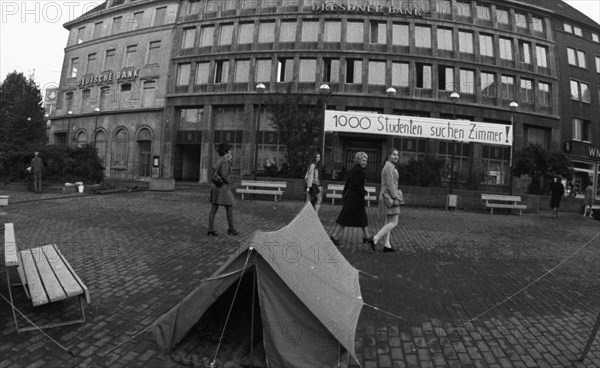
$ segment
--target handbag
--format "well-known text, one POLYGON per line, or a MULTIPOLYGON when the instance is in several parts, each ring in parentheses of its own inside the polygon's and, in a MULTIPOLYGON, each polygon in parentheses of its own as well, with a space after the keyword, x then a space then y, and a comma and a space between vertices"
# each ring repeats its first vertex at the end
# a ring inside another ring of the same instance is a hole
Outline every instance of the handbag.
POLYGON ((320 193, 320 187, 316 184, 313 183, 311 186, 310 190, 309 188, 309 192, 311 195, 315 195, 319 193, 320 193))
POLYGON ((386 206, 387 207, 391 208, 392 207, 396 207, 400 205, 400 202, 396 199, 392 198, 392 197, 387 190, 382 194, 383 201, 386 206))
POLYGON ((220 170, 222 163, 221 163, 218 168, 219 169, 214 169, 212 178, 211 179, 212 183, 217 187, 220 188, 224 183, 223 179, 221 177, 218 172, 220 170))
POLYGON ((399 188, 397 192, 398 196, 398 201, 400 206, 401 205, 405 204, 404 195, 403 197, 403 193, 399 188))

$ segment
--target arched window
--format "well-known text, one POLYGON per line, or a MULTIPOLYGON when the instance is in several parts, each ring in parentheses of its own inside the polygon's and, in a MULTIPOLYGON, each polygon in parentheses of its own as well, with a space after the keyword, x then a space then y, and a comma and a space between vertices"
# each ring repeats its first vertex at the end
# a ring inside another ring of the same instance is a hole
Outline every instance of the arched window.
POLYGON ((113 167, 126 168, 128 163, 128 133, 126 129, 122 128, 117 131, 115 135, 115 139, 113 159, 113 167))
POLYGON ((104 165, 106 158, 106 149, 107 145, 106 134, 104 131, 97 131, 96 134, 95 141, 95 145, 99 159, 104 165))
POLYGON ((147 128, 143 128, 137 133, 138 153, 138 173, 140 177, 145 177, 147 178, 151 176, 151 166, 152 144, 152 132, 147 128))
POLYGON ((87 143, 87 133, 84 131, 79 131, 76 136, 77 142, 77 147, 80 148, 84 147, 87 143))

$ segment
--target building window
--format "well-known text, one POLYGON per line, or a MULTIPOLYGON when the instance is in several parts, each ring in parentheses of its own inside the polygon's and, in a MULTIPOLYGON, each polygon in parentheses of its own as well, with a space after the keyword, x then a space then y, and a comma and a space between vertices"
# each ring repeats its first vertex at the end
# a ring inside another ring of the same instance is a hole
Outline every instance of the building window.
POLYGON ((102 21, 98 22, 97 21, 94 25, 94 30, 93 39, 97 39, 103 37, 104 31, 104 25, 102 21))
POLYGON ((96 72, 96 61, 97 57, 96 53, 93 53, 88 55, 86 69, 86 74, 92 74, 96 72))
POLYGON ((450 0, 436 0, 435 5, 435 9, 436 13, 450 15, 452 11, 451 7, 450 0))
POLYGON ((302 23, 301 42, 317 42, 318 40, 319 21, 303 21, 302 23))
POLYGON ((416 26, 415 29, 415 47, 424 48, 431 48, 431 27, 425 26, 416 26))
POLYGON ((232 44, 233 34, 233 24, 226 24, 220 26, 219 46, 225 46, 230 45, 232 44))
POLYGON ((531 80, 525 79, 521 79, 520 82, 520 100, 524 103, 533 103, 533 84, 531 80))
POLYGON ((514 101, 515 97, 514 86, 514 78, 515 77, 502 75, 501 78, 501 95, 502 99, 507 100, 514 101))
POLYGON ((392 39, 393 45, 400 46, 409 46, 409 26, 406 24, 398 24, 394 23, 392 27, 392 39))
POLYGON ((341 21, 325 21, 324 43, 325 42, 341 42, 341 21))
POLYGON ((468 2, 464 1, 458 1, 455 3, 456 7, 457 15, 461 17, 471 17, 471 3, 469 0, 468 2))
POLYGON ((600 56, 595 56, 595 60, 596 72, 599 73, 600 73, 600 56))
POLYGON ((115 138, 115 148, 113 156, 114 157, 113 162, 113 168, 127 168, 127 161, 128 155, 127 157, 128 147, 128 135, 127 130, 123 129, 119 129, 116 133, 115 138))
POLYGON ((199 47, 210 47, 213 45, 214 39, 214 26, 206 26, 201 28, 200 43, 199 47))
POLYGON ((368 85, 386 85, 386 72, 385 74, 386 66, 386 61, 369 61, 368 68, 368 85))
POLYGON ((536 17, 532 17, 532 27, 533 31, 540 33, 544 33, 545 32, 544 28, 544 24, 543 19, 536 17))
POLYGON ((323 72, 322 74, 323 78, 323 82, 334 83, 339 83, 340 79, 340 63, 339 59, 335 59, 325 58, 323 61, 323 72))
POLYGON ((237 83, 245 83, 249 82, 250 65, 250 61, 248 60, 236 60, 235 63, 235 67, 234 82, 237 83))
POLYGON ((254 23, 240 23, 238 30, 238 35, 237 44, 250 44, 253 42, 254 30, 254 23))
POLYGON ((453 177, 460 182, 466 182, 469 177, 469 164, 470 148, 468 143, 460 143, 456 142, 440 141, 439 146, 439 158, 446 161, 443 176, 444 181, 448 181, 453 177), (451 172, 453 168, 454 173, 451 172))
POLYGON ((164 24, 165 24, 166 13, 167 7, 160 7, 155 9, 154 26, 160 26, 164 24))
POLYGON ((116 34, 120 32, 121 31, 122 21, 122 16, 118 16, 113 18, 113 21, 111 34, 116 34))
POLYGON ((126 47, 126 53, 124 62, 124 66, 125 68, 134 66, 135 64, 135 57, 137 49, 137 45, 131 45, 126 47))
POLYGON ((445 50, 452 51, 453 49, 453 33, 452 29, 438 28, 437 29, 437 46, 439 50, 445 50))
POLYGON ((472 54, 474 52, 473 47, 473 33, 469 32, 461 31, 459 31, 459 51, 462 53, 468 53, 472 54))
POLYGON ((358 59, 346 59, 346 83, 353 84, 358 84, 362 83, 362 60, 358 59))
POLYGON ((177 86, 185 86, 189 85, 190 73, 191 64, 187 63, 185 64, 180 64, 178 65, 177 78, 177 86))
POLYGON ((208 84, 209 82, 209 71, 210 63, 208 62, 201 62, 196 64, 195 83, 195 85, 199 85, 208 84))
POLYGON ((461 69, 460 72, 460 92, 462 93, 469 94, 473 94, 474 92, 474 71, 472 70, 461 69))
POLYGON ((482 71, 480 76, 481 82, 481 92, 482 96, 487 97, 494 98, 496 97, 496 93, 495 74, 491 73, 483 72, 482 71))
POLYGON ((87 143, 87 133, 83 131, 81 131, 77 133, 76 141, 77 143, 77 148, 83 148, 87 143))
POLYGON ((592 40, 595 42, 600 43, 600 37, 598 33, 596 33, 592 32, 592 40))
POLYGON ((479 19, 488 21, 491 20, 491 11, 489 6, 487 5, 482 4, 478 4, 476 5, 477 17, 479 19))
POLYGON ((585 83, 574 80, 570 80, 571 94, 571 99, 589 103, 590 101, 589 85, 585 83))
POLYGON ((480 51, 480 55, 483 56, 493 57, 494 56, 494 52, 493 37, 490 35, 484 34, 480 34, 479 37, 480 51))
POLYGON ((229 69, 229 61, 227 60, 217 60, 215 62, 214 79, 213 83, 227 83, 228 81, 229 69))
POLYGON ((150 107, 154 105, 155 101, 156 85, 156 81, 154 80, 146 80, 148 81, 144 81, 143 86, 142 107, 150 107))
POLYGON ((73 96, 74 96, 73 92, 69 92, 65 93, 65 101, 66 109, 67 111, 71 111, 73 106, 73 96))
POLYGON ((545 47, 540 46, 536 46, 536 50, 537 64, 540 67, 546 68, 548 67, 547 48, 545 47))
POLYGON ((100 89, 100 96, 99 107, 102 111, 106 111, 109 107, 109 103, 115 101, 111 101, 111 97, 112 89, 109 87, 103 87, 101 88, 100 89))
POLYGON ((79 65, 79 58, 72 58, 70 62, 70 68, 69 66, 70 71, 69 74, 70 78, 76 78, 78 73, 79 65))
POLYGON ((529 42, 525 42, 521 41, 520 44, 520 56, 521 62, 526 64, 530 64, 532 63, 531 52, 531 45, 529 42))
POLYGON ((574 140, 581 141, 582 139, 582 120, 578 118, 573 118, 572 121, 572 139, 574 140))
POLYGON ((578 66, 581 68, 587 69, 586 59, 586 55, 585 52, 578 50, 577 51, 577 58, 578 66))
POLYGON ((179 120, 180 126, 184 126, 191 125, 195 126, 196 129, 201 130, 205 130, 209 129, 206 123, 203 124, 204 120, 204 108, 200 107, 201 108, 193 108, 181 109, 179 116, 179 120))
POLYGON ((510 153, 510 148, 501 146, 483 145, 482 150, 482 161, 484 168, 484 176, 481 184, 498 185, 505 185, 508 181, 510 153))
POLYGON ((515 21, 517 28, 518 28, 526 30, 528 29, 528 26, 527 15, 522 13, 516 12, 515 13, 515 21))
POLYGON ((182 46, 182 49, 189 49, 194 47, 195 41, 196 29, 195 27, 193 28, 187 28, 183 30, 182 46))
POLYGON ((416 63, 416 88, 428 89, 432 89, 432 66, 428 64, 416 63))
POLYGON ((316 79, 316 59, 302 59, 301 57, 299 64, 299 71, 298 82, 314 82, 316 79))
POLYGON ((106 51, 105 56, 105 61, 103 70, 108 71, 110 71, 114 69, 115 65, 116 49, 111 49, 106 51))
POLYGON ((563 30, 568 33, 573 33, 573 29, 571 24, 565 23, 563 23, 563 30))
POLYGON ((189 6, 188 9, 188 15, 197 14, 199 14, 201 10, 201 6, 202 6, 201 0, 190 0, 189 6))
POLYGON ((83 43, 83 42, 87 40, 86 37, 86 27, 79 27, 77 33, 77 44, 83 43))
POLYGON ((272 63, 271 59, 258 59, 256 62, 256 74, 255 81, 258 82, 269 82, 271 79, 271 67, 272 63))
POLYGON ((387 43, 386 38, 386 23, 381 22, 371 21, 370 24, 370 43, 373 44, 385 44, 387 43))
POLYGON ((277 71, 277 82, 289 82, 293 80, 294 58, 278 58, 277 63, 278 70, 277 71))
POLYGON ((582 29, 581 28, 577 26, 573 26, 573 33, 577 36, 581 37, 583 36, 582 31, 582 29))
POLYGON ((86 89, 82 91, 81 112, 86 112, 90 111, 92 103, 91 89, 86 89))
POLYGON ((259 24, 259 28, 258 43, 273 43, 274 41, 275 27, 275 22, 262 22, 259 24))
POLYGON ((142 11, 138 11, 140 12, 134 12, 131 21, 131 30, 135 30, 139 29, 143 27, 143 20, 144 12, 142 11))
POLYGON ((443 91, 456 91, 454 80, 454 69, 451 67, 440 65, 438 68, 438 90, 443 91))
POLYGON ((499 46, 500 58, 506 60, 513 60, 512 39, 502 38, 503 37, 499 38, 499 46))
POLYGON ((592 132, 592 128, 591 121, 589 120, 585 120, 585 118, 582 122, 581 135, 582 141, 587 142, 591 142, 592 132))
MULTIPOLYGON (((364 29, 362 21, 347 21, 347 43, 364 43, 364 29)), ((405 36, 408 37, 408 35, 405 36)))
POLYGON ((97 151, 100 162, 104 165, 105 165, 106 159, 106 133, 103 131, 99 131, 94 134, 96 134, 95 141, 95 147, 97 151))
POLYGON ((542 106, 549 106, 551 105, 550 96, 551 96, 550 91, 550 84, 542 82, 539 82, 538 87, 538 104, 542 106))
POLYGON ((280 35, 279 42, 295 42, 296 40, 296 36, 297 22, 295 21, 283 21, 281 22, 280 31, 280 35))
POLYGON ((497 7, 496 10, 496 20, 499 24, 508 25, 509 23, 509 13, 507 9, 505 9, 497 7))
POLYGON ((147 64, 151 65, 160 63, 160 59, 161 53, 160 54, 161 41, 153 41, 149 43, 148 52, 148 57, 147 64))
POLYGON ((392 85, 402 87, 409 88, 409 64, 405 63, 393 62, 392 65, 392 85))

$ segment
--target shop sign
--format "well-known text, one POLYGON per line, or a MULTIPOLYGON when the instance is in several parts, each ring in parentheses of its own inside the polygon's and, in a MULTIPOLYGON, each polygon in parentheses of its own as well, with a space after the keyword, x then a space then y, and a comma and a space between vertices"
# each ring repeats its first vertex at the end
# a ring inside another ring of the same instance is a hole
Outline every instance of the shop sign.
POLYGON ((80 80, 79 87, 84 87, 97 84, 113 83, 115 81, 131 80, 139 78, 139 69, 133 69, 131 70, 127 70, 115 73, 107 73, 90 77, 85 77, 80 80))
POLYGON ((312 12, 343 13, 366 14, 376 14, 396 16, 404 16, 423 17, 423 10, 412 6, 404 7, 400 7, 365 4, 366 5, 358 5, 331 3, 324 3, 313 3, 312 8, 312 12))
POLYGON ((369 134, 448 140, 464 142, 474 142, 487 144, 512 146, 513 141, 512 132, 512 127, 508 125, 489 123, 446 119, 391 115, 357 112, 350 112, 330 110, 325 111, 325 131, 336 132, 347 132, 369 134))
POLYGON ((569 154, 573 157, 584 158, 588 158, 594 160, 600 160, 600 147, 590 145, 589 143, 585 143, 578 141, 574 141, 570 140, 564 142, 563 147, 564 152, 569 154))

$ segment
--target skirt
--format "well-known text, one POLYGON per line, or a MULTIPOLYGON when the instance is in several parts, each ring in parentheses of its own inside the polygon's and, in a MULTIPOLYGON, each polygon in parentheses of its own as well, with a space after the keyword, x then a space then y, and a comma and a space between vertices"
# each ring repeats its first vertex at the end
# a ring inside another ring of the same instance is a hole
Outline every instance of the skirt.
POLYGON ((209 200, 211 204, 230 206, 234 205, 234 197, 231 190, 230 186, 227 184, 223 184, 220 188, 213 185, 211 190, 209 200))
POLYGON ((378 202, 378 209, 381 214, 390 215, 396 215, 400 214, 400 206, 387 207, 385 204, 385 201, 382 194, 380 194, 378 202))

